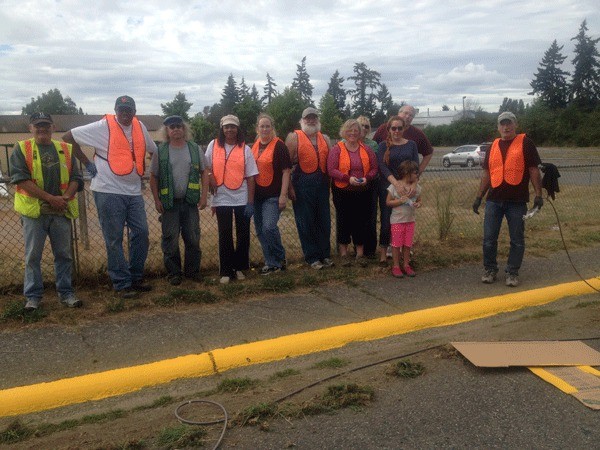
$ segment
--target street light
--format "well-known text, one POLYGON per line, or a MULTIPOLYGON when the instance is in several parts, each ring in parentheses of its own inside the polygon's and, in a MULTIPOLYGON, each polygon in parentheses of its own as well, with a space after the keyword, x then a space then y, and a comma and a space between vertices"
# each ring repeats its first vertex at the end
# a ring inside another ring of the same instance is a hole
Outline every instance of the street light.
POLYGON ((463 111, 463 120, 466 116, 465 105, 465 103, 466 96, 465 96, 462 97, 463 111))

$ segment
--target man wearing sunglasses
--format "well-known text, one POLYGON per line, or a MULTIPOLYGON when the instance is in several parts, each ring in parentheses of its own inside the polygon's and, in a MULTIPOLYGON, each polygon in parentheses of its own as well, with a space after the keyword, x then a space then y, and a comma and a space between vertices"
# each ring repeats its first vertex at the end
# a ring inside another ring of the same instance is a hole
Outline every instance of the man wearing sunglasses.
POLYGON ((48 114, 39 112, 31 115, 29 128, 33 138, 16 143, 10 158, 11 180, 17 186, 14 201, 14 208, 21 215, 25 244, 25 272, 24 279, 25 311, 33 311, 39 308, 44 291, 41 262, 44 245, 47 237, 50 241, 54 260, 56 287, 61 303, 68 307, 79 307, 83 303, 75 296, 72 283, 71 220, 78 217, 78 206, 75 192, 83 190, 83 180, 79 173, 70 144, 51 139, 54 129, 53 118, 48 114))
POLYGON ((128 96, 119 96, 115 103, 115 114, 107 114, 99 121, 70 130, 63 136, 63 140, 73 145, 74 154, 85 166, 92 177, 91 185, 106 246, 108 261, 108 272, 114 288, 122 298, 135 298, 138 293, 151 290, 151 286, 143 282, 143 273, 149 246, 149 232, 141 189, 141 179, 144 174, 146 152, 154 153, 157 149, 145 126, 136 118, 136 107, 134 99, 128 96), (129 260, 126 259, 123 247, 123 233, 126 226, 128 230, 129 239, 129 260), (90 162, 79 146, 93 147, 95 151, 94 162, 90 162))
POLYGON ((168 273, 168 280, 171 285, 179 285, 182 281, 182 276, 197 281, 201 281, 200 266, 201 259, 200 238, 200 219, 198 209, 203 210, 207 206, 208 176, 204 154, 191 138, 191 131, 181 116, 174 115, 166 118, 163 122, 164 126, 161 131, 163 141, 158 147, 158 151, 152 155, 150 184, 157 212, 161 214, 162 246, 165 267, 168 273), (180 233, 184 242, 185 253, 182 273, 179 239, 180 233))

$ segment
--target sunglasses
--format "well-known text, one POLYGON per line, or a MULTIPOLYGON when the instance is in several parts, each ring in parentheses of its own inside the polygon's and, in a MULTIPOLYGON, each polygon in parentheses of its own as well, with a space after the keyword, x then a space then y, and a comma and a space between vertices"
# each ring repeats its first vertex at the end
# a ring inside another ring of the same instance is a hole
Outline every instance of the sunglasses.
POLYGON ((403 129, 403 127, 395 127, 394 126, 390 127, 390 130, 393 131, 402 131, 403 129))
POLYGON ((183 124, 172 124, 168 125, 168 128, 172 130, 183 128, 183 124))

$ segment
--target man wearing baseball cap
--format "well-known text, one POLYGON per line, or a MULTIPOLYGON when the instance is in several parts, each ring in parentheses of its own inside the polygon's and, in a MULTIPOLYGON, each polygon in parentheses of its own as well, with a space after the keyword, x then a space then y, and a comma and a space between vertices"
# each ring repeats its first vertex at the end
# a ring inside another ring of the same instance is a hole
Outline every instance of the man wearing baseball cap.
POLYGON ((79 173, 70 144, 51 139, 54 128, 52 117, 40 111, 31 115, 29 128, 33 138, 16 143, 10 158, 11 180, 17 186, 14 201, 14 208, 20 214, 23 227, 25 244, 25 270, 24 281, 25 311, 32 311, 39 308, 44 290, 41 266, 42 253, 47 236, 49 237, 54 258, 56 287, 61 303, 68 307, 79 307, 83 303, 75 296, 72 283, 71 220, 78 217, 78 204, 74 194, 83 189, 83 180, 79 173))
POLYGON ((477 214, 483 197, 487 193, 485 208, 483 246, 484 273, 482 277, 482 283, 494 283, 498 271, 497 256, 498 237, 503 219, 506 216, 510 238, 510 247, 507 264, 505 268, 505 284, 513 288, 519 284, 518 276, 525 250, 524 221, 523 217, 527 212, 527 203, 529 199, 529 181, 533 186, 535 192, 534 207, 541 208, 543 204, 541 175, 538 166, 541 162, 536 146, 526 135, 516 133, 517 119, 513 113, 506 111, 498 115, 498 130, 501 136, 494 141, 484 160, 482 176, 477 196, 472 206, 473 211, 477 214))
POLYGON ((141 178, 144 174, 146 152, 154 153, 157 149, 145 126, 136 118, 136 107, 134 99, 126 95, 118 97, 115 102, 115 114, 107 114, 99 121, 72 129, 63 136, 64 140, 72 144, 75 155, 85 166, 92 177, 91 185, 106 246, 108 261, 108 272, 115 290, 124 298, 133 298, 140 292, 149 291, 152 287, 143 281, 143 274, 149 246, 149 233, 143 198, 141 192, 141 178), (126 226, 129 230, 129 252, 127 261, 123 248, 123 235, 126 226), (83 152, 80 146, 94 147, 95 152, 92 163, 83 152))

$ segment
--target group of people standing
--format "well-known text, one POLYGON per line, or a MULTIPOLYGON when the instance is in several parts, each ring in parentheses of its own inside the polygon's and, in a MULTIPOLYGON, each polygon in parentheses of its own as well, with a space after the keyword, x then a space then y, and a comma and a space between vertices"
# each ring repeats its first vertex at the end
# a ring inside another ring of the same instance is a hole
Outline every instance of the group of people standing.
MULTIPOLYGON (((123 298, 132 298, 152 288, 144 279, 144 268, 149 246, 149 231, 141 188, 147 154, 151 154, 150 185, 162 228, 161 244, 169 282, 178 286, 184 277, 201 282, 200 211, 208 206, 208 192, 212 193, 211 209, 217 217, 221 284, 243 279, 249 266, 250 220, 254 216, 255 229, 263 251, 265 264, 259 273, 267 275, 287 269, 286 255, 277 223, 290 198, 305 262, 316 271, 333 265, 330 244, 331 228, 330 191, 336 211, 336 234, 342 265, 366 265, 366 256, 377 256, 377 209, 380 213, 379 262, 387 267, 388 246, 392 246, 392 276, 399 277, 416 275, 409 263, 414 234, 415 210, 421 206, 421 188, 418 182, 434 151, 422 131, 411 125, 416 111, 407 104, 369 139, 370 125, 367 117, 347 120, 340 129, 341 140, 334 145, 322 132, 317 109, 308 106, 302 113, 299 130, 290 133, 283 142, 277 135, 273 118, 261 113, 256 122, 257 140, 248 146, 238 117, 228 114, 221 119, 218 135, 203 153, 191 136, 189 125, 179 116, 169 116, 163 121, 162 142, 157 147, 136 115, 135 100, 125 95, 115 101, 115 114, 107 114, 101 120, 67 131, 60 142, 51 138, 55 127, 50 115, 36 112, 30 118, 31 139, 17 143, 10 158, 12 182, 16 184, 15 209, 21 214, 25 239, 25 310, 38 309, 43 293, 41 258, 45 240, 49 236, 55 260, 56 286, 61 302, 69 307, 82 306, 72 288, 71 222, 78 214, 75 192, 83 190, 83 180, 74 158, 81 160, 92 178, 91 186, 107 251, 107 268, 114 290, 123 298), (90 161, 80 146, 94 147, 94 158, 90 161), (123 232, 128 232, 128 254, 123 249, 123 232), (185 246, 183 265, 179 247, 180 234, 185 246), (350 244, 354 244, 355 256, 350 258, 350 244)), ((497 270, 494 247, 503 213, 508 216, 511 239, 517 231, 510 221, 512 211, 504 211, 501 203, 488 217, 486 204, 484 251, 486 273, 481 281, 492 282, 497 270)), ((522 138, 514 145, 516 119, 512 115, 499 118, 502 154, 493 145, 489 164, 501 164, 507 150, 512 170, 521 163, 522 138)), ((526 200, 526 189, 530 176, 536 189, 536 205, 542 207, 539 174, 534 170, 539 157, 532 143, 526 139, 527 158, 521 176, 507 182, 519 184, 519 202, 526 200)), ((477 212, 482 196, 489 190, 488 205, 502 198, 502 172, 486 171, 473 210, 477 212)), ((520 235, 511 252, 507 274, 516 277, 524 246, 520 235)), ((522 214, 523 202, 514 214, 522 214)))

